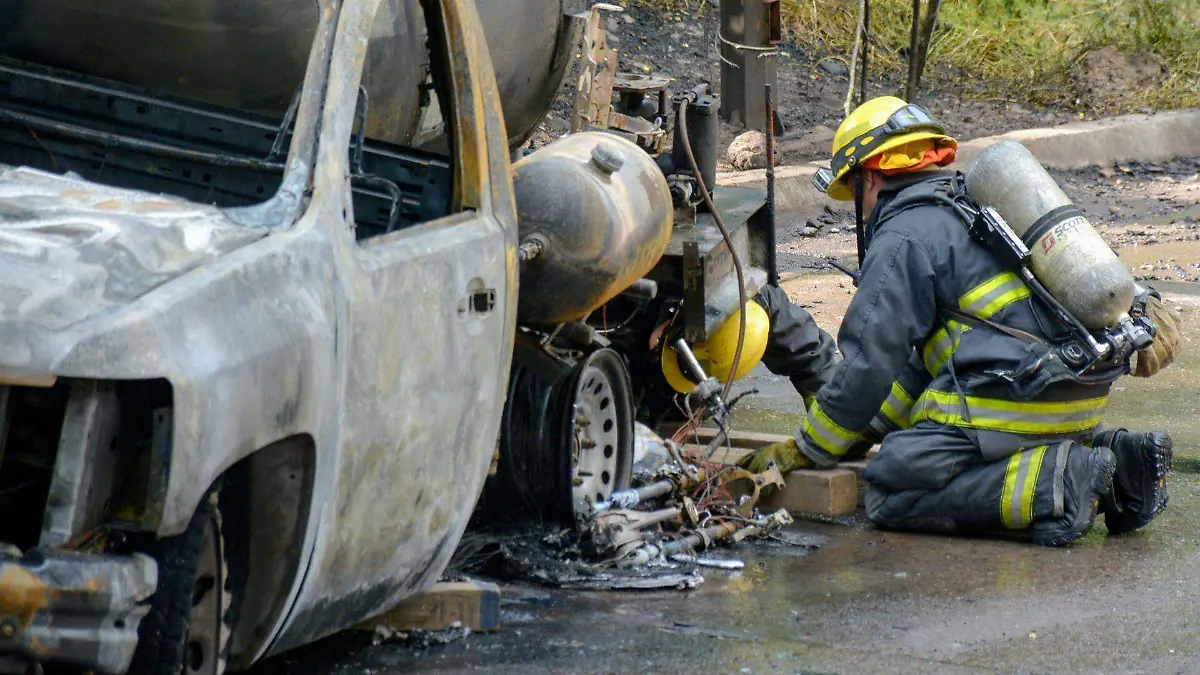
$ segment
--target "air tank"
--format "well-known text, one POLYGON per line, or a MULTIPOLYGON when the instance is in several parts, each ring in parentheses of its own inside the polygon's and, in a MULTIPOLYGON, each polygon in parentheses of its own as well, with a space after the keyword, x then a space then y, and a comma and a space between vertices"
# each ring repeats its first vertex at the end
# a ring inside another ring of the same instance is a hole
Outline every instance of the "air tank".
POLYGON ((518 316, 523 323, 556 324, 581 319, 646 275, 664 254, 672 232, 674 211, 667 183, 652 157, 628 140, 599 132, 580 132, 555 141, 514 164, 514 185, 523 260, 521 265, 518 316))
POLYGON ((982 151, 966 172, 966 190, 977 204, 994 208, 1021 238, 1032 253, 1031 264, 1033 273, 1063 307, 1086 327, 1097 330, 1111 327, 1130 309, 1135 293, 1135 283, 1130 273, 1085 217, 1071 202, 1029 150, 1016 141, 1003 141, 982 151))
MULTIPOLYGON (((307 0, 0 0, 0 54, 132 84, 194 100, 280 116, 303 78, 318 19, 317 2, 307 0)), ((576 22, 569 15, 584 9, 582 0, 476 0, 496 78, 512 149, 526 142, 550 107, 572 61, 576 22)), ((371 137, 404 145, 412 139, 418 125, 420 90, 428 65, 423 14, 418 0, 384 0, 375 18, 364 76, 373 118, 380 121, 371 137)))

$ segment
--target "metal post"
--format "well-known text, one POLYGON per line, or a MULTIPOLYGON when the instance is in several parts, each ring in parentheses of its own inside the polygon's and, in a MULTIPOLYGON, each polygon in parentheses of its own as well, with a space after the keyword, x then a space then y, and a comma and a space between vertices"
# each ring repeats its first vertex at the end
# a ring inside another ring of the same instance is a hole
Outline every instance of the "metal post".
POLYGON ((775 141, 774 124, 770 122, 774 119, 773 88, 769 83, 765 88, 765 109, 764 121, 766 141, 767 164, 766 173, 766 262, 768 278, 768 284, 776 287, 779 283, 779 277, 777 261, 775 182, 775 141))
MULTIPOLYGON (((777 81, 775 53, 781 37, 780 0, 723 0, 720 4, 721 24, 717 39, 721 65, 721 96, 723 104, 720 113, 725 121, 738 123, 749 129, 765 131, 766 110, 764 110, 762 93, 767 85, 775 85, 777 81)), ((776 128, 781 127, 777 115, 773 120, 776 128)))

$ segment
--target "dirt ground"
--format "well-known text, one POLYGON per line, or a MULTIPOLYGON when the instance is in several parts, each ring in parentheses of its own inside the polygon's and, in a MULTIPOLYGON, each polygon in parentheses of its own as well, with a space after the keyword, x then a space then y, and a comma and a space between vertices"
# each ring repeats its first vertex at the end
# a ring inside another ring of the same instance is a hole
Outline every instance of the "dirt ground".
MULTIPOLYGON (((610 46, 620 51, 619 71, 674 77, 672 92, 686 91, 705 81, 719 87, 720 71, 716 37, 719 26, 718 4, 710 1, 704 14, 664 13, 634 6, 607 19, 610 46)), ((811 55, 795 43, 783 43, 778 56, 777 107, 785 127, 785 135, 779 139, 778 163, 793 164, 828 158, 834 130, 841 121, 848 84, 847 69, 843 61, 811 55)), ((963 140, 1002 133, 1017 129, 1051 126, 1082 119, 1078 114, 1062 109, 1032 109, 1003 99, 985 98, 982 91, 994 91, 998 88, 940 73, 937 80, 947 85, 921 91, 917 101, 937 117, 950 133, 963 140)), ((533 141, 537 148, 566 131, 575 82, 569 77, 549 117, 533 141)), ((869 74, 869 95, 897 94, 903 91, 903 81, 896 76, 869 74)), ((730 167, 723 163, 724 149, 744 128, 721 123, 722 170, 730 167)))
MULTIPOLYGON (((1140 163, 1070 172, 1051 172, 1071 201, 1084 212, 1139 280, 1196 282, 1200 277, 1200 158, 1187 158, 1160 164, 1140 163)), ((826 209, 816 217, 800 213, 781 213, 777 215, 779 263, 782 274, 830 272, 826 260, 832 257, 853 268, 857 260, 852 207, 842 209, 826 209)))

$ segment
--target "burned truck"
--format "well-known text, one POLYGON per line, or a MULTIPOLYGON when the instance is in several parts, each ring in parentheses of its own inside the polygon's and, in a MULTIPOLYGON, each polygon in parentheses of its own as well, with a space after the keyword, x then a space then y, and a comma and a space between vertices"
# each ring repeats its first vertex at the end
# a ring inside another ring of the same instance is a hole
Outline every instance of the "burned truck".
POLYGON ((514 162, 558 91, 580 38, 596 45, 594 15, 571 3, 449 0, 253 0, 236 4, 150 0, 0 0, 0 416, 0 672, 24 673, 44 663, 106 673, 221 673, 350 627, 429 587, 442 574, 478 502, 498 448, 500 460, 485 502, 525 501, 565 519, 628 483, 635 421, 663 386, 657 363, 668 340, 700 341, 730 318, 764 275, 770 250, 759 192, 715 190, 726 233, 702 206, 697 184, 713 185, 715 97, 697 90, 672 103, 663 83, 613 77, 613 62, 591 63, 578 132, 514 162), (690 161, 663 144, 669 131, 690 141, 690 161))

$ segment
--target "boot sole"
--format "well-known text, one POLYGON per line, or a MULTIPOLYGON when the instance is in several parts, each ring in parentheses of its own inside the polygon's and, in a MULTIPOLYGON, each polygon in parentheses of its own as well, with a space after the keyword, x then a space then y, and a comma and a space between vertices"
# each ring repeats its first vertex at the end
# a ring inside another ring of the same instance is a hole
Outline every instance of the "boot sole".
POLYGON ((1149 511, 1134 515, 1112 513, 1105 516, 1109 534, 1116 535, 1126 534, 1146 526, 1165 510, 1169 499, 1166 484, 1166 477, 1171 472, 1173 464, 1173 440, 1166 435, 1164 445, 1141 444, 1140 448, 1143 453, 1149 452, 1156 468, 1155 491, 1152 501, 1154 505, 1149 511))
POLYGON ((1040 537, 1031 533, 1031 538, 1034 543, 1042 546, 1059 547, 1067 545, 1086 534, 1094 526, 1099 510, 1099 502, 1102 496, 1110 490, 1113 483, 1113 478, 1116 468, 1116 457, 1110 452, 1107 458, 1094 460, 1091 483, 1089 487, 1089 509, 1088 518, 1080 520, 1064 532, 1048 537, 1040 537))

